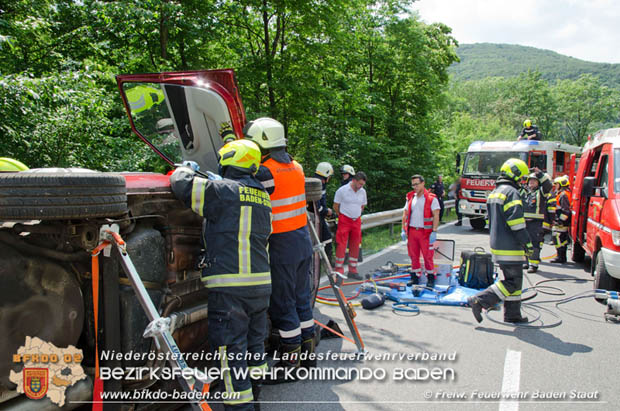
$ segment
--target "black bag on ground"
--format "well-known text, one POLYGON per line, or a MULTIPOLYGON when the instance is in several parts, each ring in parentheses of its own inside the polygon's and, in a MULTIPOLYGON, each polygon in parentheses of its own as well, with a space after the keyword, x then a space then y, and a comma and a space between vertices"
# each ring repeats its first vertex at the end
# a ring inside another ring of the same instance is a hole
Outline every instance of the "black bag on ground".
POLYGON ((484 248, 480 247, 476 247, 473 251, 467 250, 461 252, 461 262, 459 270, 458 279, 459 285, 470 288, 477 289, 481 289, 486 288, 494 283, 494 266, 491 254, 486 252, 484 248))

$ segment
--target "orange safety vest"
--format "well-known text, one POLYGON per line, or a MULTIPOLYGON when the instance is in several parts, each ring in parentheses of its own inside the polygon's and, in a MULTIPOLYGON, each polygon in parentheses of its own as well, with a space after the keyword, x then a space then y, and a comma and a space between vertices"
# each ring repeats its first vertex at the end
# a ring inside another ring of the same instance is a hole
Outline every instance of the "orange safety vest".
POLYGON ((272 224, 272 234, 293 231, 305 226, 307 222, 306 211, 305 182, 305 178, 302 166, 294 160, 290 163, 280 163, 270 158, 261 165, 268 168, 273 177, 274 183, 274 190, 270 197, 273 217, 272 224))
MULTIPOLYGON (((431 232, 433 227, 433 216, 431 208, 432 202, 436 196, 425 189, 423 195, 425 199, 423 220, 424 228, 423 226, 425 232, 431 232)), ((407 201, 407 212, 405 216, 405 229, 408 229, 411 213, 412 200, 415 195, 415 191, 411 191, 406 195, 407 201)))

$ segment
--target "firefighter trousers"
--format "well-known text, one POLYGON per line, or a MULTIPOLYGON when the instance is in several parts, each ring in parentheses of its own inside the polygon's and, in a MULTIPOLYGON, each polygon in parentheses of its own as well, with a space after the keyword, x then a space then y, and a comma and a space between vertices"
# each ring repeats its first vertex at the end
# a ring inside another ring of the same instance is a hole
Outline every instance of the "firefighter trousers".
POLYGON ((530 240, 533 246, 533 254, 528 258, 530 266, 538 267, 540 263, 540 254, 544 239, 544 232, 542 226, 543 221, 539 219, 526 219, 526 229, 530 238, 530 240))
POLYGON ((349 273, 358 273, 357 268, 360 244, 362 239, 361 228, 361 218, 352 219, 341 213, 338 220, 338 227, 336 235, 336 240, 337 244, 336 251, 336 259, 335 270, 341 273, 344 273, 344 262, 348 241, 349 253, 349 273))
POLYGON ((234 370, 239 370, 256 368, 267 370, 267 364, 264 353, 264 342, 267 336, 267 312, 269 301, 269 295, 246 297, 242 297, 223 292, 210 290, 208 294, 208 338, 211 349, 215 351, 216 362, 222 371, 221 378, 222 391, 226 391, 230 400, 223 399, 225 410, 237 410, 254 411, 252 385, 249 375, 242 379, 234 370), (246 353, 250 353, 252 358, 246 360, 246 353))
POLYGON ((311 256, 295 264, 285 264, 271 263, 272 289, 269 310, 269 314, 273 328, 278 330, 281 344, 299 345, 304 340, 314 336, 314 323, 311 305, 310 278, 310 267, 312 260, 311 256))
POLYGON ((554 243, 557 251, 559 256, 561 252, 565 256, 567 248, 569 236, 568 233, 568 227, 562 226, 554 226, 553 229, 554 243))
POLYGON ((499 264, 503 274, 504 279, 498 281, 486 289, 476 294, 476 296, 483 308, 487 309, 494 306, 502 300, 504 303, 504 318, 514 318, 520 316, 521 298, 521 291, 523 279, 523 271, 522 264, 499 264))

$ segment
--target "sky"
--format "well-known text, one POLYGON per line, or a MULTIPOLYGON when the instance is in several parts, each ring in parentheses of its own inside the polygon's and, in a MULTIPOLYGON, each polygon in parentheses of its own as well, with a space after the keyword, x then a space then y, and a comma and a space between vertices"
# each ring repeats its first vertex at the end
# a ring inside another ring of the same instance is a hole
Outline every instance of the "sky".
POLYGON ((586 61, 610 63, 620 63, 620 0, 522 0, 518 1, 496 0, 416 0, 411 9, 418 11, 422 20, 428 23, 441 22, 452 28, 452 34, 460 44, 481 43, 501 43, 516 44, 550 50, 586 61))

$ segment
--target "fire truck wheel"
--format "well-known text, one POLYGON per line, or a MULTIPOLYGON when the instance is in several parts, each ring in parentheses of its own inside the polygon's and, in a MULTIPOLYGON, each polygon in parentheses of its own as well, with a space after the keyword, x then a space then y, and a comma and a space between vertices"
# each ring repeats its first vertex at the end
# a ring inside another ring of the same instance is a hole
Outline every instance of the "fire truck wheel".
MULTIPOLYGON (((592 271, 594 278, 594 289, 603 289, 613 291, 620 291, 619 284, 620 286, 620 281, 610 276, 607 270, 604 261, 603 254, 600 250, 593 259, 592 266, 592 271)), ((602 299, 596 298, 597 302, 606 305, 606 298, 602 299)))
POLYGON ((75 172, 67 169, 61 171, 55 169, 50 172, 41 171, 0 174, 0 219, 9 220, 56 220, 77 219, 101 217, 114 217, 122 215, 127 212, 127 200, 125 180, 121 175, 95 172, 81 169, 75 172))
POLYGON ((305 182, 306 200, 309 201, 319 201, 322 196, 322 185, 321 181, 317 178, 305 178, 305 182))
POLYGON ((584 262, 585 256, 585 251, 581 245, 578 242, 574 241, 572 247, 572 253, 571 258, 573 262, 580 263, 584 262))
POLYGON ((485 228, 486 224, 486 222, 484 218, 470 218, 470 224, 474 230, 482 230, 485 228))

